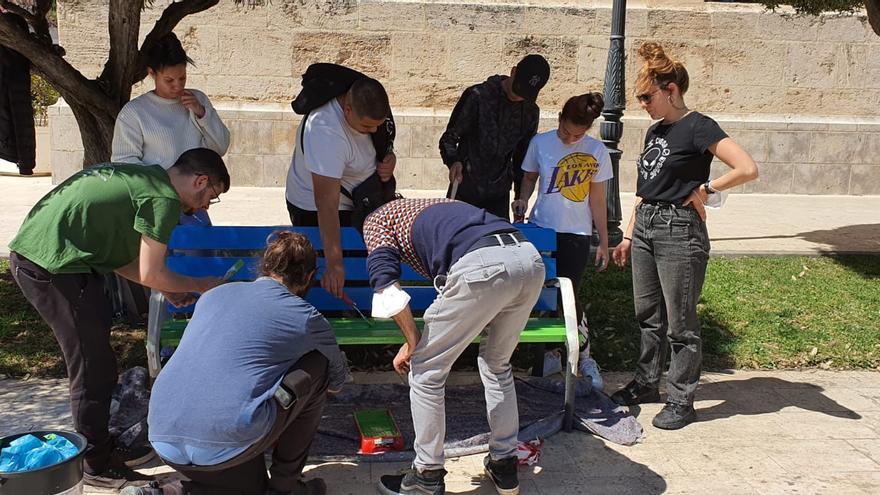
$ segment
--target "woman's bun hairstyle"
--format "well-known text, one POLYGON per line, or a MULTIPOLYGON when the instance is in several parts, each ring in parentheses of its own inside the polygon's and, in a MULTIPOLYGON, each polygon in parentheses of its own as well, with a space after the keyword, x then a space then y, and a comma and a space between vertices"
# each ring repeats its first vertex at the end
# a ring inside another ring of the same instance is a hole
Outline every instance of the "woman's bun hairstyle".
POLYGON ((669 58, 660 44, 655 42, 645 42, 639 47, 638 56, 643 60, 643 65, 639 71, 636 83, 637 94, 647 93, 652 85, 657 85, 663 89, 670 83, 676 83, 682 96, 687 92, 689 84, 689 77, 686 69, 679 61, 669 58))

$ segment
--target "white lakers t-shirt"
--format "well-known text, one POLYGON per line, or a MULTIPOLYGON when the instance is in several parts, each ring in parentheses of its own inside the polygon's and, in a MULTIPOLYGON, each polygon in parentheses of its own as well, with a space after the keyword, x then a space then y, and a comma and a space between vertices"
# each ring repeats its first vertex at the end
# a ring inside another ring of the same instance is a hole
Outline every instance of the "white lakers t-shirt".
MULTIPOLYGON (((287 178, 286 191, 286 199, 298 208, 309 211, 316 211, 312 174, 341 179, 341 185, 350 192, 377 171, 375 149, 370 135, 357 132, 346 123, 343 110, 335 97, 329 102, 314 110, 300 124, 296 132, 296 144, 287 178), (303 150, 301 135, 305 145, 305 154, 303 150), (306 132, 301 132, 304 125, 306 132)), ((351 200, 341 194, 339 210, 351 210, 353 206, 351 200)))
POLYGON ((578 142, 570 145, 563 144, 555 129, 536 135, 531 141, 522 165, 522 171, 539 173, 539 181, 536 186, 539 194, 528 221, 544 228, 552 228, 558 232, 586 235, 592 235, 592 216, 587 199, 591 184, 603 182, 611 178, 613 174, 609 153, 603 143, 587 135, 578 142))

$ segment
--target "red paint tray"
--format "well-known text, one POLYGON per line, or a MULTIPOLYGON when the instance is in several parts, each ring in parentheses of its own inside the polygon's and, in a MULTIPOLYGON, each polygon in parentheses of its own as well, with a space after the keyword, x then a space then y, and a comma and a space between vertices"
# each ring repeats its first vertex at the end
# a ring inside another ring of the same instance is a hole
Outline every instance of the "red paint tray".
POLYGON ((354 418, 360 434, 361 447, 358 453, 366 455, 379 454, 390 451, 399 451, 404 449, 404 442, 398 426, 390 410, 386 409, 367 409, 354 412, 354 418))

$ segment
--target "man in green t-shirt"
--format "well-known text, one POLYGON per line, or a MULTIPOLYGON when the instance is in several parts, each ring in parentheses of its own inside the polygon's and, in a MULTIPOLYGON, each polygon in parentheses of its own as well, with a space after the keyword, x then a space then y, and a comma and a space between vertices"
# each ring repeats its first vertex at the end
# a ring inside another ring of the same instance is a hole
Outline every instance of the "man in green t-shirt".
POLYGON ((10 270, 25 296, 51 328, 62 350, 70 381, 71 410, 75 429, 87 438, 88 444, 84 459, 85 482, 90 485, 117 488, 142 478, 126 467, 145 456, 115 448, 108 431, 111 395, 117 380, 116 358, 110 345, 111 307, 104 293, 104 275, 113 272, 129 280, 160 291, 176 306, 193 303, 193 293, 202 293, 221 283, 219 278, 193 278, 172 273, 165 265, 166 246, 182 212, 187 213, 206 208, 218 201, 218 195, 229 190, 230 178, 222 158, 212 150, 199 148, 184 152, 167 172, 161 167, 108 163, 83 170, 56 187, 33 207, 10 246, 10 270))

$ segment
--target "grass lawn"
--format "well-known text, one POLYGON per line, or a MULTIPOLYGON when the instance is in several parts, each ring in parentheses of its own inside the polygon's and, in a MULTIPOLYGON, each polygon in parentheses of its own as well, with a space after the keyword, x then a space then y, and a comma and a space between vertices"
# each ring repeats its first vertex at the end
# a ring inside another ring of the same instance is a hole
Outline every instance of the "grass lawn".
MULTIPOLYGON (((784 257, 772 258, 711 258, 699 310, 703 326, 704 367, 708 369, 729 368, 781 368, 817 366, 827 368, 880 368, 880 256, 827 258, 784 257)), ((592 351, 603 369, 631 370, 638 355, 638 329, 634 319, 630 271, 610 267, 605 273, 588 273, 581 296, 586 300, 593 338, 592 351)), ((0 261, 0 374, 13 375, 64 376, 64 368, 58 347, 50 331, 22 296, 10 275, 7 261, 0 261)), ((112 342, 122 369, 145 364, 144 330, 117 326, 112 332, 112 342)), ((366 361, 383 360, 369 365, 383 367, 388 353, 378 349, 351 353, 374 355, 366 361)))

